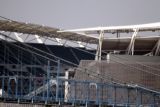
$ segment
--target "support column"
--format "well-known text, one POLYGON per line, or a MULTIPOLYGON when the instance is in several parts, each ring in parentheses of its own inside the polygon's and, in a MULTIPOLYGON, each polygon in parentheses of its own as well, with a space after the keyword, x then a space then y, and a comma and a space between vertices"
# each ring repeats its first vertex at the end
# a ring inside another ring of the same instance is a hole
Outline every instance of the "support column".
POLYGON ((49 100, 50 92, 50 61, 48 61, 47 72, 47 93, 46 104, 48 100, 49 100))
POLYGON ((155 52, 155 56, 159 55, 160 51, 160 38, 157 42, 156 47, 157 47, 155 52))
POLYGON ((16 77, 15 81, 16 85, 15 94, 16 99, 18 96, 18 78, 16 77))
POLYGON ((56 100, 58 103, 59 99, 59 78, 60 66, 60 60, 58 60, 57 73, 57 79, 56 77, 57 81, 56 84, 57 82, 56 87, 56 100))
POLYGON ((104 35, 104 31, 102 30, 101 29, 99 36, 99 45, 98 43, 97 50, 95 60, 97 60, 101 61, 102 48, 102 44, 104 35))
POLYGON ((30 73, 29 86, 29 93, 32 91, 32 87, 33 77, 31 73, 30 73))
POLYGON ((8 85, 7 94, 9 98, 10 96, 10 78, 8 76, 8 85))
POLYGON ((4 92, 4 87, 5 77, 3 73, 2 78, 2 97, 5 97, 6 96, 4 92))
POLYGON ((129 45, 127 49, 127 54, 130 55, 134 55, 134 49, 135 41, 138 31, 138 29, 133 29, 134 32, 131 38, 130 44, 129 45))
POLYGON ((127 102, 126 107, 129 107, 130 101, 130 90, 131 89, 127 88, 127 102))
MULTIPOLYGON (((46 83, 44 82, 46 81, 46 77, 44 73, 43 78, 43 87, 46 83)), ((45 100, 45 91, 43 91, 43 100, 45 100)))
POLYGON ((65 83, 65 97, 64 95, 65 99, 65 103, 66 102, 68 101, 69 91, 69 86, 68 82, 69 76, 69 72, 67 70, 65 73, 65 80, 66 78, 65 83))
POLYGON ((136 107, 139 107, 141 104, 141 98, 140 95, 141 97, 140 93, 141 94, 139 89, 137 87, 136 92, 136 107))
POLYGON ((114 93, 115 91, 114 96, 114 105, 118 104, 117 103, 117 89, 115 85, 114 89, 114 93))

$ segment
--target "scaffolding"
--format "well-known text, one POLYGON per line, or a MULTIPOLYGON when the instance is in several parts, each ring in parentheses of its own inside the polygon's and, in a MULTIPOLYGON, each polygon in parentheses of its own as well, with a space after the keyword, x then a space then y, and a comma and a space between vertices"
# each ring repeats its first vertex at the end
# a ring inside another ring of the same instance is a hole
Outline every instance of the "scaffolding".
MULTIPOLYGON (((1 48, 4 51, 1 54, 1 73, 0 77, 1 91, 1 100, 4 101, 20 103, 21 102, 39 103, 48 104, 71 105, 79 105, 84 106, 97 105, 101 106, 105 105, 110 106, 137 106, 144 105, 151 106, 155 107, 159 105, 160 101, 160 93, 156 91, 140 86, 136 84, 121 84, 114 82, 97 82, 89 80, 78 80, 69 77, 70 71, 62 71, 62 66, 65 60, 56 57, 52 57, 48 55, 45 56, 37 50, 36 52, 34 48, 26 44, 21 44, 13 43, 3 40, 2 39, 1 48), (59 75, 63 72, 63 76, 59 75)), ((97 75, 85 71, 82 69, 78 72, 88 73, 88 75, 94 76, 97 78, 104 79, 97 75)), ((106 81, 111 81, 106 78, 105 78, 106 81)))
MULTIPOLYGON (((47 52, 42 49, 38 48, 26 43, 24 43, 20 40, 16 40, 9 35, 12 33, 7 34, 2 32, 0 34, 4 39, 0 38, 1 42, 0 49, 3 51, 0 51, 0 97, 1 101, 7 102, 20 103, 29 103, 36 104, 34 103, 49 104, 56 104, 60 106, 64 105, 81 106, 114 106, 112 107, 120 106, 124 107, 137 106, 135 107, 143 106, 158 107, 160 104, 160 92, 140 85, 135 83, 125 83, 120 80, 115 80, 118 78, 113 78, 109 75, 99 75, 99 73, 94 70, 91 70, 84 66, 80 67, 80 66, 70 61, 64 59, 60 57, 55 56, 49 48, 47 48, 49 52, 47 52), (78 79, 74 78, 75 74, 74 69, 64 69, 64 66, 71 68, 75 67, 76 72, 80 72, 89 76, 89 77, 93 77, 103 81, 103 82, 91 80, 85 80, 82 78, 78 79)), ((150 66, 140 64, 139 63, 140 67, 128 66, 127 67, 131 67, 137 69, 141 72, 151 73, 152 72, 141 70, 141 66, 142 67, 148 67, 151 69, 156 71, 157 69, 150 66)), ((100 51, 97 55, 97 60, 101 60, 103 57, 101 56, 102 52, 100 51)), ((125 66, 125 63, 119 62, 116 59, 115 62, 121 65, 125 66)), ((110 63, 110 58, 108 53, 107 63, 110 63)), ((132 51, 134 47, 129 47, 129 51, 132 51)), ((99 50, 101 50, 102 46, 98 46, 99 50)), ((159 74, 152 73, 158 77, 159 74)), ((102 36, 99 40, 101 43, 102 36)), ((30 30, 34 32, 34 29, 30 29, 30 30)), ((44 35, 42 31, 40 35, 44 35)), ((94 66, 94 62, 90 64, 94 66)), ((77 62, 80 60, 76 58, 77 62)), ((72 56, 77 57, 75 54, 72 56)), ((11 29, 14 31, 16 29, 11 29)), ((35 37, 38 38, 38 36, 35 37)))

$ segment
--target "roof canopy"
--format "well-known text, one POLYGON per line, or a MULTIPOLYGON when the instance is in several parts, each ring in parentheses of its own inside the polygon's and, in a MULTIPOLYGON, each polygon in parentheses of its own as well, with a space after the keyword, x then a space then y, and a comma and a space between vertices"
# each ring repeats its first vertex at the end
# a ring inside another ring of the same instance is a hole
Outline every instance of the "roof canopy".
POLYGON ((46 26, 38 25, 36 24, 26 23, 14 21, 2 20, 0 20, 0 30, 3 31, 15 32, 27 34, 35 34, 41 36, 45 36, 49 37, 58 38, 69 40, 80 41, 90 43, 97 43, 98 40, 92 37, 87 36, 82 34, 72 32, 68 32, 58 33, 57 31, 61 30, 60 29, 46 26))
MULTIPOLYGON (((138 31, 139 32, 152 31, 160 31, 160 22, 155 23, 143 24, 138 25, 120 26, 115 26, 101 27, 85 28, 79 29, 75 29, 59 31, 60 32, 73 32, 77 33, 81 32, 85 34, 99 34, 99 44, 103 46, 99 46, 99 50, 112 51, 114 50, 127 51, 129 55, 130 53, 133 54, 135 50, 136 51, 145 51, 150 52, 156 50, 157 55, 158 54, 160 49, 159 50, 160 44, 160 35, 156 36, 155 35, 147 36, 137 36, 138 31), (113 33, 111 34, 118 33, 130 33, 128 32, 133 32, 133 35, 128 36, 124 37, 121 37, 117 35, 117 37, 104 37, 104 34, 107 33, 113 33)), ((101 53, 100 51, 99 53, 101 53)), ((101 56, 100 54, 99 56, 101 56)))
MULTIPOLYGON (((34 24, 28 23, 19 22, 15 21, 7 20, 0 20, 0 30, 3 31, 15 32, 27 34, 35 34, 40 36, 44 36, 54 38, 59 38, 68 40, 79 41, 89 43, 99 44, 98 43, 99 36, 92 36, 89 34, 98 34, 101 32, 99 31, 104 31, 104 33, 116 33, 114 32, 123 33, 134 32, 136 28, 139 31, 137 32, 150 31, 155 31, 160 30, 160 23, 154 23, 138 25, 122 26, 116 26, 104 27, 86 28, 81 29, 65 30, 59 30, 61 29, 51 27, 34 24)), ((126 50, 129 45, 132 38, 131 36, 127 37, 108 37, 103 39, 102 50, 126 50)), ((147 36, 143 37, 137 36, 135 40, 135 45, 134 47, 135 51, 138 50, 143 50, 150 51, 154 49, 160 38, 160 35, 156 36, 147 36)))
POLYGON ((116 32, 122 33, 126 32, 126 33, 130 32, 134 32, 135 29, 138 29, 139 32, 144 31, 153 31, 160 30, 160 22, 156 22, 158 23, 154 23, 144 24, 136 25, 120 26, 116 26, 100 27, 86 28, 78 29, 74 29, 68 30, 58 31, 61 32, 85 32, 87 34, 96 34, 100 32, 98 31, 104 31, 106 33, 118 33, 116 32))

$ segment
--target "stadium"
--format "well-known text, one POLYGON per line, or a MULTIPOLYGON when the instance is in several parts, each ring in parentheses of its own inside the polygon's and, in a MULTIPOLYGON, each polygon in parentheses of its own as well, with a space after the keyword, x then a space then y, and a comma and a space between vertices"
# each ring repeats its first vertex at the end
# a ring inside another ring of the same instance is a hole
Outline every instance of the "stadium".
POLYGON ((159 107, 160 103, 160 23, 155 23, 139 25, 102 27, 81 29, 63 30, 58 28, 54 28, 46 26, 29 23, 20 22, 6 18, 1 16, 0 19, 0 91, 0 107, 18 107, 22 106, 26 107, 42 107, 46 106, 53 107, 59 106, 66 107, 111 107, 159 107))

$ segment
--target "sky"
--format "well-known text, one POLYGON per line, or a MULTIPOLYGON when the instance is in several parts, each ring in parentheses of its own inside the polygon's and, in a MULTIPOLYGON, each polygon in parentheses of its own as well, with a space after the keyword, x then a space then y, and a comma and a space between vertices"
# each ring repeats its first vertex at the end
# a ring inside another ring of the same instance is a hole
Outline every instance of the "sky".
POLYGON ((88 27, 107 26, 123 25, 138 24, 157 22, 159 22, 160 20, 160 0, 0 0, 0 15, 16 21, 26 22, 44 25, 63 29, 69 29, 84 28, 88 27))

